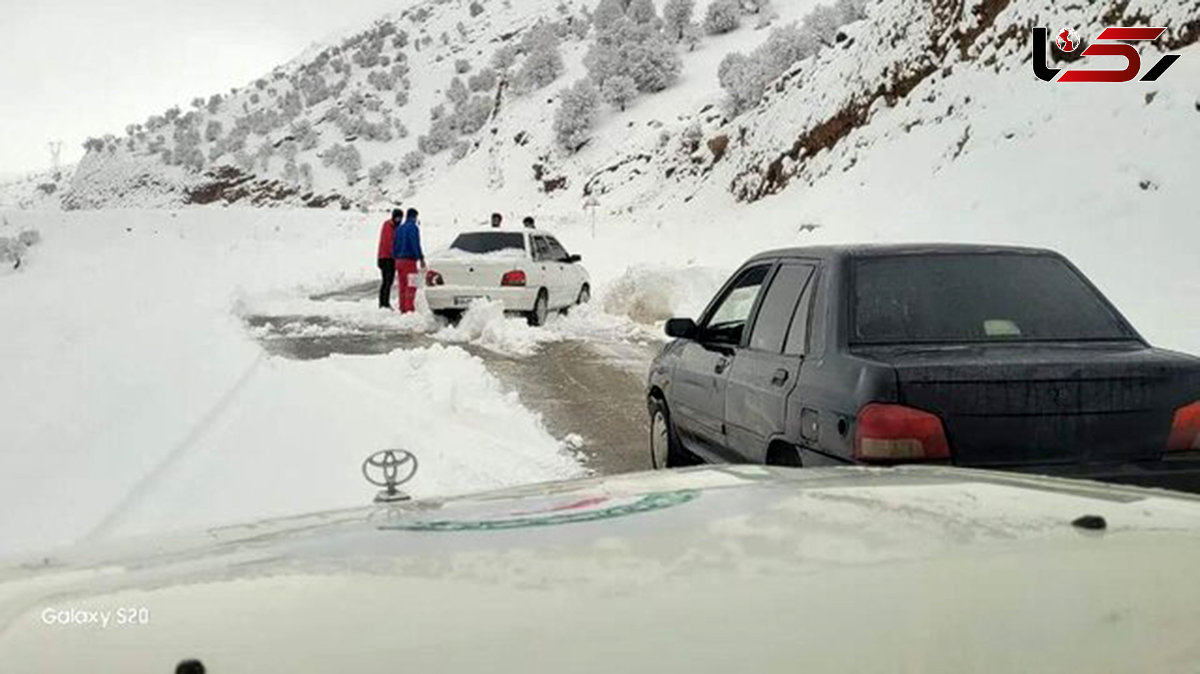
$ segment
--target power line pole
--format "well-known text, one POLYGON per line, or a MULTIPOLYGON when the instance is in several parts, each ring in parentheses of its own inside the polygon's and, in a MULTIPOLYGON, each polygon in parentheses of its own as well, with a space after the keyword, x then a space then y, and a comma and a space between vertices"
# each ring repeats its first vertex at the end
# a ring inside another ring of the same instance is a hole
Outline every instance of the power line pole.
POLYGON ((53 174, 56 181, 61 179, 60 162, 60 157, 62 145, 62 141, 58 140, 48 142, 52 160, 53 174))

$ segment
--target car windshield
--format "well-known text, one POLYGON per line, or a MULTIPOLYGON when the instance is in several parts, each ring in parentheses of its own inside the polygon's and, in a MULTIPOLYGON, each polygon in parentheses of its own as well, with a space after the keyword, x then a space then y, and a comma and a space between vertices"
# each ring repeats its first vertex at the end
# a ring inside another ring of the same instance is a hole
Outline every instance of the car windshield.
POLYGON ((465 233, 458 236, 450 246, 451 250, 472 254, 490 254, 505 251, 523 251, 525 247, 523 234, 511 232, 478 232, 474 233, 465 233))
POLYGON ((1060 258, 1045 255, 990 254, 933 254, 859 258, 853 265, 854 305, 851 341, 860 344, 1127 340, 1135 337, 1093 288, 1060 258))

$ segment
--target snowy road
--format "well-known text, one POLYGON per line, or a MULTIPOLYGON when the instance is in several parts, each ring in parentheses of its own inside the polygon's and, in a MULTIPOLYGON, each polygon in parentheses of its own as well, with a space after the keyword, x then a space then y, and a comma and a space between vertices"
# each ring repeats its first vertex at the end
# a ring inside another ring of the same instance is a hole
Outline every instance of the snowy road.
MULTIPOLYGON (((514 356, 469 343, 460 346, 485 362, 487 369, 507 387, 518 394, 523 405, 540 414, 548 430, 558 438, 578 437, 578 447, 588 468, 601 475, 649 469, 647 448, 648 427, 642 382, 657 346, 623 341, 551 341, 539 345, 533 355, 514 356)), ((336 355, 380 355, 399 350, 419 349, 440 343, 428 334, 399 331, 385 326, 343 325, 336 316, 324 315, 251 315, 243 319, 269 354, 296 360, 317 360, 336 355)), ((372 282, 310 297, 316 302, 355 300, 374 296, 377 286, 372 282)))

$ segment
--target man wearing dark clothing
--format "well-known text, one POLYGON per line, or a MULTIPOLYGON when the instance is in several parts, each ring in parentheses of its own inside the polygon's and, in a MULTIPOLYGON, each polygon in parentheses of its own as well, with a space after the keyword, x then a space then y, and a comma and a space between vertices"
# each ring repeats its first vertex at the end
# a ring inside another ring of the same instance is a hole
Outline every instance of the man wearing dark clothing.
POLYGON ((499 228, 502 226, 503 216, 499 213, 493 213, 491 217, 491 224, 492 228, 499 228))
POLYGON ((535 219, 531 216, 526 216, 523 220, 523 224, 526 229, 535 229, 535 219))
POLYGON ((381 285, 379 293, 379 308, 390 308, 390 299, 393 282, 395 278, 395 260, 393 256, 394 238, 395 230, 403 218, 403 212, 399 209, 393 209, 391 218, 383 223, 380 234, 377 256, 377 265, 381 273, 381 285))

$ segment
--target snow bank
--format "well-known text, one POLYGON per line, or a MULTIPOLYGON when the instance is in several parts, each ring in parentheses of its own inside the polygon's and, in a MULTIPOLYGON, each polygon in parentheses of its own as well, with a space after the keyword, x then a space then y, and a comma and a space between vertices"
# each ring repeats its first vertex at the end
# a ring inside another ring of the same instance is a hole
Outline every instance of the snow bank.
MULTIPOLYGON (((35 266, 0 279, 0 313, 6 320, 0 339, 0 429, 0 554, 76 541, 85 536, 154 530, 369 502, 372 493, 356 474, 359 461, 372 451, 398 444, 422 453, 424 468, 413 491, 466 490, 573 475, 574 462, 560 455, 558 444, 514 397, 504 394, 479 362, 453 346, 368 359, 338 358, 312 363, 269 359, 233 309, 253 298, 280 298, 351 285, 373 277, 376 219, 338 212, 191 209, 157 212, 121 211, 4 214, 17 227, 36 227, 43 235, 35 266)), ((413 320, 351 302, 335 309, 383 324, 413 320)))

